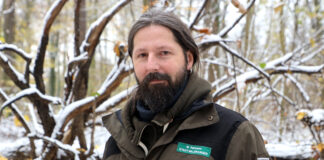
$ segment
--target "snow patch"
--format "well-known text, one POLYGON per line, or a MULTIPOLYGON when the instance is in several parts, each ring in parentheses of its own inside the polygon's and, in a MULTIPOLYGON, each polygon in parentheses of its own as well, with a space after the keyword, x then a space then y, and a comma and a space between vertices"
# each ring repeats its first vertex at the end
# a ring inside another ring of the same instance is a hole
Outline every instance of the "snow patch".
POLYGON ((313 157, 315 153, 314 152, 311 147, 311 145, 304 144, 300 144, 292 143, 294 144, 288 143, 287 144, 281 143, 275 143, 271 144, 266 144, 265 146, 270 156, 276 157, 278 158, 297 159, 303 159, 313 157))

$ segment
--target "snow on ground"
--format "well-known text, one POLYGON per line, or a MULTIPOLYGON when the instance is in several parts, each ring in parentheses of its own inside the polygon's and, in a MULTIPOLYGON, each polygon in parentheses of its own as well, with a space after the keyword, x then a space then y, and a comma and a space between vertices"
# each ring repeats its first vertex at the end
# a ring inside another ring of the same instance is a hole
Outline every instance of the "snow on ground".
POLYGON ((20 146, 19 151, 23 151, 27 149, 29 148, 21 147, 21 144, 29 144, 29 142, 28 138, 21 138, 24 137, 25 131, 23 127, 16 127, 14 118, 12 116, 7 118, 1 117, 0 122, 0 156, 8 156, 10 155, 12 150, 14 150, 20 146))
MULTIPOLYGON (((94 140, 95 146, 95 150, 94 152, 102 158, 103 153, 105 148, 105 144, 109 137, 110 137, 110 133, 107 130, 107 129, 102 126, 96 126, 95 131, 94 140)), ((87 128, 85 132, 86 137, 87 141, 88 142, 90 142, 91 136, 91 132, 90 128, 87 128)), ((75 140, 73 146, 75 148, 80 148, 79 144, 77 140, 75 140)), ((97 123, 99 121, 101 122, 101 118, 98 117, 97 119, 97 123), (98 120, 99 118, 100 120, 98 120)), ((90 144, 88 143, 88 149, 89 147, 90 149, 90 144)))
MULTIPOLYGON (((9 157, 12 151, 18 150, 22 152, 27 151, 29 151, 30 147, 30 142, 26 135, 25 136, 25 131, 23 127, 20 127, 16 126, 13 116, 6 118, 2 117, 0 121, 0 156, 9 157)), ((106 141, 107 141, 110 136, 109 132, 102 126, 96 126, 95 131, 94 138, 95 146, 95 150, 94 152, 101 157, 102 157, 104 150, 106 141)), ((40 154, 42 147, 42 141, 40 140, 36 140, 35 142, 37 155, 41 155, 40 154)), ((88 127, 85 132, 86 132, 87 143, 88 142, 90 142, 91 131, 88 127)), ((79 148, 79 144, 78 141, 75 141, 73 147, 75 148, 79 148)), ((101 119, 99 116, 97 119, 101 119)))
POLYGON ((271 144, 266 144, 266 148, 269 154, 274 157, 279 157, 289 159, 304 159, 308 158, 313 157, 315 153, 310 144, 306 144, 288 143, 269 143, 271 144))
MULTIPOLYGON (((272 156, 290 159, 300 159, 312 157, 314 156, 315 152, 312 148, 311 139, 301 136, 302 135, 306 136, 308 133, 306 129, 298 131, 300 135, 296 133, 293 135, 283 135, 281 143, 273 139, 277 138, 269 136, 271 131, 272 130, 264 130, 260 128, 260 132, 267 132, 264 137, 269 143, 265 146, 270 155, 272 156), (302 139, 305 141, 296 141, 302 139)), ((0 123, 0 156, 10 156, 11 151, 19 149, 21 152, 29 150, 30 145, 29 139, 25 136, 25 132, 23 127, 18 127, 15 125, 15 121, 12 116, 4 119, 2 116, 0 123)), ((95 143, 95 154, 101 158, 103 154, 106 142, 110 136, 109 132, 102 126, 97 125, 95 129, 94 141, 95 143)), ((42 145, 42 140, 36 140, 35 143, 37 150, 37 155, 39 155, 41 151, 42 145)), ((87 128, 85 132, 88 144, 90 142, 91 132, 90 128, 87 128)), ((79 148, 79 144, 76 139, 72 147, 76 149, 79 148)), ((101 117, 97 117, 97 122, 101 123, 101 117)))

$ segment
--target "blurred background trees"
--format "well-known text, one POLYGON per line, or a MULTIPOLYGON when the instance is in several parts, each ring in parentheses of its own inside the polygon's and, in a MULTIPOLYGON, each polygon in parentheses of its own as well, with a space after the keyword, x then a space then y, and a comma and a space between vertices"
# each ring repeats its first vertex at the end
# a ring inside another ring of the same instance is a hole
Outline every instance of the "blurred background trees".
POLYGON ((322 112, 312 112, 317 109, 324 109, 324 81, 323 77, 324 57, 324 2, 320 0, 292 0, 288 1, 278 0, 230 0, 190 0, 186 1, 174 0, 138 0, 130 1, 104 0, 84 0, 64 1, 40 0, 30 1, 0 0, 0 58, 1 124, 0 134, 10 137, 9 131, 1 126, 12 123, 23 127, 11 141, 28 136, 30 144, 20 144, 28 148, 22 154, 18 149, 3 156, 16 159, 42 157, 46 159, 55 159, 60 156, 67 157, 100 159, 104 142, 98 142, 95 135, 101 132, 108 137, 108 133, 100 130, 100 117, 121 107, 123 102, 136 83, 132 74, 132 65, 127 53, 127 37, 130 27, 141 14, 153 6, 163 7, 174 12, 190 27, 201 52, 201 62, 199 74, 212 83, 214 101, 243 114, 257 126, 268 143, 278 143, 301 144, 310 148, 308 157, 319 157, 324 151, 323 139, 324 119, 308 123, 312 116, 322 112), (72 145, 72 149, 63 148, 72 145))

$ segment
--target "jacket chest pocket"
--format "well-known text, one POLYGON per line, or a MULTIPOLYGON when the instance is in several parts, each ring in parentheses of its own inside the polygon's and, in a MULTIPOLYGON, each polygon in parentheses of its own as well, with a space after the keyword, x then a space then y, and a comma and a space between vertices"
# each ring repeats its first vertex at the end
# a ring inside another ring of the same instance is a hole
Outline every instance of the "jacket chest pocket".
POLYGON ((179 146, 179 144, 168 144, 170 145, 166 146, 164 150, 158 159, 161 160, 213 160, 215 159, 211 156, 212 155, 204 152, 206 151, 200 150, 195 150, 195 148, 190 148, 190 146, 179 146))

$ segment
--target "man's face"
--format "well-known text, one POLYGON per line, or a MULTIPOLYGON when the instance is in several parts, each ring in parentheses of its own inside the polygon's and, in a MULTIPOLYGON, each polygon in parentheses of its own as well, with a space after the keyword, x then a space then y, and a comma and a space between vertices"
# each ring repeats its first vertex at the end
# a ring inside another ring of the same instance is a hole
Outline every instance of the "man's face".
MULTIPOLYGON (((172 82, 175 82, 177 76, 183 69, 190 70, 193 64, 193 57, 190 52, 186 52, 188 63, 186 64, 184 55, 183 50, 180 45, 176 42, 175 38, 172 33, 168 28, 158 25, 151 25, 140 29, 135 35, 134 40, 134 47, 132 57, 134 68, 135 74, 140 84, 147 74, 156 72, 169 75, 171 78, 172 82)), ((167 81, 161 80, 154 80, 149 83, 151 84, 161 84, 168 85, 167 81)))
POLYGON ((158 25, 151 25, 140 29, 135 35, 134 40, 134 46, 132 58, 136 78, 139 84, 139 93, 142 99, 147 100, 148 105, 155 105, 154 107, 160 108, 167 104, 170 100, 179 87, 185 75, 186 71, 191 69, 193 64, 193 55, 188 51, 185 56, 183 50, 179 44, 177 43, 173 34, 168 28, 158 25), (188 62, 186 64, 185 57, 188 62), (158 107, 158 104, 163 105, 158 107))

